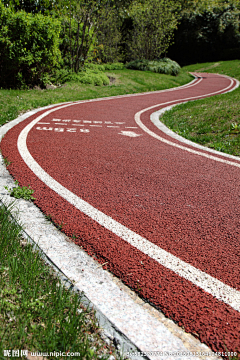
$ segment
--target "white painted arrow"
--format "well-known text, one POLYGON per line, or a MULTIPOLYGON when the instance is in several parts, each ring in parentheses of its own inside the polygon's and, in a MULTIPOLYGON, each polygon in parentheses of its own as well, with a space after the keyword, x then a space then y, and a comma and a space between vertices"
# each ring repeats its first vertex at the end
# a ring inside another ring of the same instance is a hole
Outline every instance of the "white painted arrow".
POLYGON ((127 136, 131 137, 135 137, 143 135, 141 134, 136 134, 135 132, 131 131, 120 131, 122 132, 118 134, 127 136))

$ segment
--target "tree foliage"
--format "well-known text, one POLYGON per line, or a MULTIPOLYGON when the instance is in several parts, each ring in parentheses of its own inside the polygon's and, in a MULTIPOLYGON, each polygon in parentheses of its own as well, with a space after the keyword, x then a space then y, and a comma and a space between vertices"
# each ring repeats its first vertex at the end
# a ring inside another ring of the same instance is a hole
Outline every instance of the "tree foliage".
POLYGON ((51 71, 53 67, 57 66, 61 60, 61 54, 59 48, 59 41, 60 25, 59 21, 48 16, 44 16, 40 14, 34 15, 21 11, 14 13, 9 8, 5 8, 0 2, 0 60, 1 86, 11 87, 32 86, 44 83, 44 77, 51 71))
POLYGON ((240 54, 240 0, 108 0, 0 0, 0 69, 3 74, 1 82, 3 87, 7 84, 11 86, 32 85, 42 82, 63 59, 62 67, 69 71, 77 73, 89 62, 101 63, 138 60, 151 60, 161 59, 167 55, 181 64, 196 62, 238 58, 240 54))
POLYGON ((62 19, 63 32, 62 33, 62 48, 65 60, 72 70, 76 72, 83 66, 88 56, 95 39, 96 24, 101 3, 93 0, 63 0, 58 2, 57 9, 59 15, 62 19))
POLYGON ((182 64, 188 64, 196 62, 215 61, 220 60, 235 59, 240 57, 240 5, 239 1, 213 1, 193 1, 192 8, 184 7, 181 13, 180 24, 174 35, 175 44, 169 50, 169 56, 172 57, 182 64))
POLYGON ((143 59, 152 60, 160 57, 165 54, 172 40, 174 30, 177 26, 176 9, 175 3, 173 1, 159 0, 146 0, 140 1, 134 0, 131 5, 129 11, 133 24, 133 28, 129 45, 130 50, 134 59, 143 59))
POLYGON ((5 6, 14 10, 14 11, 18 11, 22 10, 27 12, 30 13, 46 13, 54 9, 54 1, 48 0, 2 0, 2 2, 5 6))
POLYGON ((99 10, 98 18, 96 25, 96 43, 94 49, 94 59, 99 62, 116 62, 122 60, 121 48, 121 44, 122 36, 121 31, 122 19, 121 4, 115 6, 109 2, 106 2, 99 10))

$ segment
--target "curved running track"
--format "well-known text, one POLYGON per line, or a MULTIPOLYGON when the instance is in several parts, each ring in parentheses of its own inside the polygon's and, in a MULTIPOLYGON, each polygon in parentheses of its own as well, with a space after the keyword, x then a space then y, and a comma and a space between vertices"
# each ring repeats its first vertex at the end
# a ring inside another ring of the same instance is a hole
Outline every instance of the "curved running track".
POLYGON ((240 279, 239 275, 240 233, 240 176, 240 159, 196 148, 172 138, 155 126, 150 120, 150 114, 164 107, 181 102, 227 92, 236 87, 236 80, 213 74, 197 74, 196 80, 182 87, 158 92, 123 96, 64 104, 36 113, 9 130, 1 144, 2 153, 13 163, 7 169, 23 185, 30 184, 35 191, 36 203, 46 214, 50 214, 56 223, 63 225, 63 231, 70 236, 90 254, 148 301, 216 351, 240 351, 240 279))

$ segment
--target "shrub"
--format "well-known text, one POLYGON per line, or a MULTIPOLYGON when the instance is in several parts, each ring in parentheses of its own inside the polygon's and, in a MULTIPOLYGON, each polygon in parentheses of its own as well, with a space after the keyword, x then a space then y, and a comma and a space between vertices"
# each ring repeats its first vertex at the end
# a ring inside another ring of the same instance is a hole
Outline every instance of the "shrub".
POLYGON ((61 62, 61 54, 59 48, 59 44, 60 22, 52 17, 39 14, 34 15, 21 11, 14 13, 9 8, 5 8, 0 2, 0 71, 1 75, 0 80, 0 86, 11 88, 27 87, 37 85, 43 86, 48 73, 61 62))
POLYGON ((123 63, 117 62, 119 63, 112 63, 104 64, 105 70, 123 70, 125 67, 123 63))
POLYGON ((119 62, 117 63, 113 63, 99 64, 89 63, 85 64, 85 68, 88 69, 101 71, 110 70, 121 70, 125 68, 124 64, 119 62))
POLYGON ((86 70, 79 73, 78 74, 78 81, 85 84, 93 84, 97 86, 107 85, 109 84, 109 80, 106 74, 100 71, 99 71, 87 69, 86 70))
POLYGON ((51 78, 52 83, 61 84, 67 82, 77 82, 85 84, 90 84, 98 86, 107 85, 109 85, 109 79, 106 74, 102 71, 95 68, 95 70, 87 68, 86 70, 85 68, 77 73, 65 69, 57 70, 55 73, 51 78))
POLYGON ((137 70, 146 71, 150 71, 163 74, 167 74, 177 76, 179 73, 181 68, 180 67, 178 63, 168 58, 165 58, 161 59, 152 61, 144 60, 136 60, 129 62, 126 66, 127 68, 137 70))

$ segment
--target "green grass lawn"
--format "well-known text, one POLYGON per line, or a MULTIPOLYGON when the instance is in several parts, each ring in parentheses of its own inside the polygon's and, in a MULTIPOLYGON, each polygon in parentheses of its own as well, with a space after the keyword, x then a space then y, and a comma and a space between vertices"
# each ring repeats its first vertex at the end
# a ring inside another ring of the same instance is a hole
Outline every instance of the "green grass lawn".
MULTIPOLYGON (((99 330, 94 317, 94 312, 85 308, 81 303, 79 295, 65 288, 54 272, 44 262, 40 255, 21 235, 21 227, 12 221, 10 213, 14 209, 0 206, 0 359, 5 359, 4 350, 19 350, 20 358, 25 358, 21 351, 26 350, 30 352, 62 352, 79 353, 75 356, 71 356, 71 359, 82 359, 87 360, 100 359, 105 360, 113 353, 115 358, 121 359, 113 346, 107 346, 99 335, 99 330)), ((48 359, 54 359, 56 356, 49 356, 48 359)), ((10 358, 19 359, 17 355, 10 358)))
MULTIPOLYGON (((163 123, 175 132, 184 137, 192 141, 219 151, 238 156, 240 156, 240 87, 234 91, 223 95, 219 95, 204 99, 191 102, 177 106, 163 115, 160 119, 163 123)), ((193 71, 217 73, 228 75, 236 79, 240 80, 240 60, 233 61, 223 61, 215 63, 208 63, 191 65, 183 68, 182 71, 193 71)))
POLYGON ((112 73, 106 72, 117 80, 111 86, 102 86, 86 85, 72 82, 64 84, 63 86, 53 90, 0 90, 0 125, 2 125, 8 121, 15 119, 19 114, 35 108, 68 101, 80 100, 134 93, 158 90, 182 85, 192 80, 192 78, 186 71, 182 71, 177 77, 169 75, 158 74, 147 71, 147 72, 126 69, 124 70, 114 70, 112 73))

